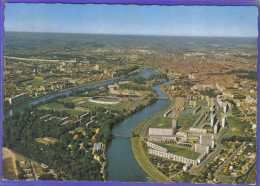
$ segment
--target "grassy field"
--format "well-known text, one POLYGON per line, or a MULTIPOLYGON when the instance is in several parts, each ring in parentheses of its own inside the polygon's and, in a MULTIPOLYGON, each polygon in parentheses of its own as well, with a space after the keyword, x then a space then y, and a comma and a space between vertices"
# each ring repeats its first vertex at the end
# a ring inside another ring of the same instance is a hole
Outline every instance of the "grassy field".
POLYGON ((112 105, 107 105, 108 108, 112 110, 116 110, 121 111, 124 109, 128 110, 130 107, 134 102, 132 101, 125 101, 118 104, 112 105))
POLYGON ((196 120, 197 120, 201 113, 201 110, 195 114, 193 114, 193 109, 188 107, 186 103, 185 105, 185 109, 180 115, 178 118, 178 127, 179 125, 182 129, 187 130, 191 127, 196 120))
POLYGON ((122 111, 123 109, 127 109, 128 110, 130 106, 135 102, 131 101, 124 101, 118 104, 113 105, 107 104, 102 104, 90 102, 87 100, 86 99, 85 103, 80 104, 80 106, 85 107, 95 108, 96 106, 96 108, 101 107, 113 110, 122 111))
MULTIPOLYGON (((104 104, 94 103, 89 101, 89 97, 68 97, 64 98, 58 100, 60 101, 70 103, 74 103, 76 107, 85 107, 96 108, 101 107, 113 110, 122 111, 124 109, 128 110, 130 107, 134 102, 135 101, 124 101, 118 104, 113 105, 109 104, 104 104)), ((39 109, 52 110, 50 109, 59 110, 63 110, 67 112, 69 114, 79 115, 83 113, 74 109, 75 110, 70 109, 66 109, 62 104, 55 103, 51 103, 49 104, 43 105, 39 107, 39 109)), ((142 102, 142 104, 147 103, 148 103, 149 100, 147 99, 142 102)), ((107 101, 111 101, 109 98, 107 101)))
POLYGON ((151 99, 145 99, 140 103, 144 105, 148 104, 151 99))
POLYGON ((46 104, 39 107, 40 111, 41 109, 44 110, 51 110, 64 111, 70 115, 75 116, 81 115, 85 112, 83 111, 82 111, 74 109, 65 108, 64 105, 57 103, 48 103, 50 104, 46 104))
POLYGON ((197 100, 197 105, 203 107, 203 106, 207 106, 207 101, 205 100, 197 100))
POLYGON ((14 180, 18 179, 18 175, 15 162, 15 155, 11 150, 6 148, 2 148, 3 155, 2 168, 3 173, 2 171, 3 180, 4 179, 14 180))
POLYGON ((154 181, 164 183, 168 183, 172 182, 171 179, 166 176, 154 167, 152 163, 149 160, 145 154, 145 153, 142 146, 142 141, 140 137, 134 137, 136 138, 131 138, 132 145, 132 149, 135 157, 137 161, 144 171, 150 176, 151 176, 154 181))
POLYGON ((39 107, 39 109, 48 110, 53 110, 51 109, 56 110, 64 109, 65 108, 63 104, 55 103, 48 103, 50 104, 46 104, 39 107))
POLYGON ((171 103, 171 102, 169 99, 165 107, 159 111, 151 115, 138 124, 136 128, 134 130, 135 134, 140 134, 143 127, 147 121, 148 121, 153 117, 159 113, 163 111, 166 111, 170 105, 171 103))
POLYGON ((64 98, 58 100, 61 101, 69 103, 73 103, 77 106, 78 106, 82 103, 83 103, 89 99, 88 97, 68 97, 64 98))
MULTIPOLYGON (((94 103, 87 100, 90 98, 82 97, 67 97, 69 98, 59 99, 59 101, 61 101, 69 103, 74 103, 76 107, 85 107, 96 108, 101 107, 113 110, 121 111, 124 109, 129 109, 130 107, 134 102, 132 101, 124 101, 118 104, 112 105, 108 104, 104 104, 94 103)), ((80 115, 85 112, 74 109, 69 109, 64 107, 64 105, 57 103, 48 103, 50 104, 46 104, 39 107, 39 109, 49 110, 54 109, 52 110, 57 110, 64 111, 71 115, 80 115)))
POLYGON ((235 135, 236 136, 245 136, 244 127, 245 123, 242 122, 238 119, 234 117, 228 117, 227 120, 229 127, 227 131, 224 135, 223 137, 225 138, 226 137, 230 137, 235 135))
POLYGON ((39 80, 36 79, 26 82, 27 85, 30 85, 35 87, 39 87, 44 84, 43 81, 44 80, 39 80))
POLYGON ((75 116, 81 115, 86 112, 70 109, 65 109, 64 111, 70 115, 75 116))
POLYGON ((156 143, 157 145, 167 148, 167 150, 171 153, 176 155, 185 157, 191 159, 195 160, 199 157, 200 153, 195 152, 191 150, 184 148, 178 147, 170 143, 156 143))
POLYGON ((172 126, 172 118, 166 117, 160 116, 162 117, 159 117, 153 121, 150 125, 150 127, 157 128, 171 128, 172 126))
POLYGON ((113 101, 118 101, 118 99, 110 98, 101 97, 99 98, 94 99, 96 100, 103 101, 108 101, 106 102, 113 101))
POLYGON ((3 173, 2 171, 3 180, 4 179, 12 180, 16 180, 18 179, 14 171, 13 161, 11 157, 3 159, 2 166, 3 173))
POLYGON ((227 176, 227 175, 221 172, 218 173, 219 180, 221 180, 221 183, 227 184, 228 183, 234 183, 236 178, 236 177, 231 176, 227 176))
MULTIPOLYGON (((107 104, 102 104, 94 103, 87 100, 90 98, 84 97, 70 97, 66 98, 60 99, 58 100, 61 101, 69 103, 74 103, 76 107, 85 107, 96 108, 101 107, 113 110, 122 111, 124 109, 128 110, 130 107, 134 102, 132 101, 124 101, 118 104, 113 105, 107 104)), ((50 110, 54 109, 52 110, 64 111, 71 115, 80 115, 84 113, 85 112, 75 109, 73 109, 65 108, 64 105, 57 103, 48 103, 50 104, 46 104, 39 107, 39 109, 50 110)), ((147 100, 146 102, 148 102, 147 100)))

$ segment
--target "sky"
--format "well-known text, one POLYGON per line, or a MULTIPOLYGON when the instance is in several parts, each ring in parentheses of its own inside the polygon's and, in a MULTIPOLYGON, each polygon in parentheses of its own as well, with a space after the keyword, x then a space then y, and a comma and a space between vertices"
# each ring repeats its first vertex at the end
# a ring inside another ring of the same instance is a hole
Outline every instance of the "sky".
POLYGON ((147 35, 191 36, 207 36, 230 37, 255 37, 258 35, 257 24, 258 12, 257 7, 227 6, 160 6, 154 5, 150 6, 128 5, 120 5, 68 4, 42 4, 10 3, 6 3, 5 12, 5 31, 41 32, 72 33, 107 34, 147 35))

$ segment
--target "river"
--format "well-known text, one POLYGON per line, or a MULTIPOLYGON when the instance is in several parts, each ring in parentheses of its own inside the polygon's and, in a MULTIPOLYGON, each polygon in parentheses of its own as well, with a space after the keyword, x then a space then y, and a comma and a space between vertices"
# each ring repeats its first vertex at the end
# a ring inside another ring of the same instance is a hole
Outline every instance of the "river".
MULTIPOLYGON (((133 182, 142 182, 149 181, 148 175, 144 172, 136 161, 133 154, 131 146, 131 140, 128 138, 114 138, 107 148, 107 153, 108 165, 106 169, 108 176, 107 180, 110 181, 133 182)), ((132 132, 135 127, 143 120, 147 117, 156 112, 160 110, 167 104, 167 100, 158 100, 154 103, 146 107, 142 110, 132 115, 121 122, 114 127, 112 133, 115 135, 125 135, 129 136, 132 132)), ((79 87, 61 92, 58 92, 43 98, 17 105, 9 109, 4 111, 4 117, 7 118, 11 116, 17 112, 21 112, 27 107, 31 105, 36 104, 47 99, 48 99, 62 95, 67 95, 74 90, 81 90, 87 88, 99 87, 111 84, 120 80, 109 80, 104 82, 103 82, 85 86, 83 87, 79 87)), ((136 76, 147 78, 153 74, 159 74, 153 70, 143 69, 136 76)), ((159 88, 169 82, 165 82, 165 83, 152 87, 157 93, 159 97, 169 97, 162 92, 159 88)))
MULTIPOLYGON (((131 142, 130 138, 125 138, 115 137, 109 145, 107 149, 107 153, 108 165, 106 168, 108 175, 107 180, 110 181, 133 182, 143 182, 150 181, 147 174, 144 172, 135 159, 132 151, 131 142)), ((154 103, 146 107, 141 111, 134 114, 124 120, 118 124, 113 128, 112 133, 115 135, 129 136, 137 125, 146 118, 156 112, 160 110, 167 104, 167 100, 158 100, 154 103)), ((153 88, 157 93, 159 97, 169 97, 158 88, 168 83, 169 82, 164 83, 159 85, 154 86, 153 88)))
POLYGON ((120 81, 118 80, 108 80, 106 81, 97 83, 80 87, 70 88, 72 89, 66 90, 61 92, 53 93, 51 95, 44 97, 31 101, 26 102, 21 104, 19 104, 9 109, 6 109, 4 112, 4 118, 7 118, 13 115, 14 113, 19 112, 23 112, 23 110, 27 107, 31 105, 33 105, 51 98, 63 95, 67 95, 73 91, 76 90, 82 90, 88 88, 100 87, 111 84, 114 82, 120 81))
MULTIPOLYGON (((9 109, 4 110, 4 118, 8 118, 17 112, 21 112, 22 113, 25 108, 31 105, 33 105, 51 98, 63 95, 67 95, 73 91, 76 90, 82 90, 87 88, 91 88, 100 87, 114 83, 119 81, 123 79, 117 79, 115 80, 109 80, 97 83, 92 83, 94 84, 79 87, 71 88, 68 90, 64 90, 61 92, 52 93, 51 95, 44 97, 42 97, 38 99, 34 99, 33 101, 29 101, 21 104, 19 104, 9 109)), ((138 77, 136 76, 147 78, 151 75, 154 74, 159 74, 155 71, 150 69, 142 69, 137 75, 131 76, 128 78, 138 77)))

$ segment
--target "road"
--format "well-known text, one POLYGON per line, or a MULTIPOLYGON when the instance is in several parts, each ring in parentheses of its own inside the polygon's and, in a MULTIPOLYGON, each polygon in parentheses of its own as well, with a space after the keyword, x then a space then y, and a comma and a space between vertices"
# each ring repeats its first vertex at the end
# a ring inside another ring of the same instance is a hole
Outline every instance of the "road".
POLYGON ((35 177, 36 180, 38 180, 38 176, 33 162, 31 160, 31 163, 35 177))
POLYGON ((104 147, 103 150, 103 154, 104 162, 102 162, 101 166, 101 170, 100 171, 102 174, 103 179, 106 181, 105 179, 106 179, 104 172, 105 167, 107 163, 107 158, 105 153, 106 151, 106 147, 104 147))
POLYGON ((135 109, 146 97, 146 95, 143 96, 137 99, 137 101, 130 106, 130 111, 135 109))
MULTIPOLYGON (((147 130, 152 121, 161 116, 167 111, 164 110, 160 112, 154 116, 149 120, 146 122, 142 129, 140 137, 141 136, 143 138, 144 138, 147 130)), ((172 103, 170 105, 166 110, 170 109, 174 104, 175 103, 175 99, 171 99, 172 103)))
POLYGON ((248 179, 256 164, 256 158, 253 163, 251 165, 247 172, 243 175, 242 176, 238 176, 235 181, 237 183, 235 184, 239 184, 243 183, 242 184, 247 182, 248 179), (238 180, 242 179, 242 183, 241 181, 238 180), (244 177, 246 178, 243 178, 244 177))
POLYGON ((210 153, 206 159, 200 164, 198 165, 195 171, 196 171, 195 174, 196 175, 198 175, 202 168, 204 167, 210 162, 220 153, 222 149, 222 145, 220 144, 219 144, 212 153, 210 153))
POLYGON ((249 169, 246 174, 246 178, 244 183, 247 183, 248 179, 250 175, 254 169, 256 163, 256 159, 253 164, 252 162, 252 164, 251 167, 249 169))
MULTIPOLYGON (((203 161, 202 162, 202 163, 198 165, 196 170, 195 175, 198 175, 202 168, 204 167, 218 155, 221 151, 223 146, 222 147, 221 140, 223 136, 226 132, 228 130, 229 126, 228 125, 223 129, 216 135, 215 140, 216 147, 213 152, 209 154, 207 158, 203 161)), ((219 106, 216 112, 217 114, 221 119, 220 109, 219 106)))
MULTIPOLYGON (((32 61, 37 61, 46 62, 44 61, 49 62, 55 62, 68 61, 69 62, 68 60, 64 60, 60 59, 56 60, 50 59, 41 59, 27 58, 16 57, 4 56, 5 59, 12 59, 17 60, 32 61)), ((75 62, 76 61, 69 61, 71 62, 75 62)))
POLYGON ((244 142, 239 148, 234 151, 232 155, 228 157, 228 160, 227 158, 221 166, 219 166, 219 168, 215 171, 214 176, 215 177, 217 177, 218 172, 223 169, 224 166, 229 162, 230 162, 230 161, 236 154, 241 148, 243 148, 246 143, 244 142))

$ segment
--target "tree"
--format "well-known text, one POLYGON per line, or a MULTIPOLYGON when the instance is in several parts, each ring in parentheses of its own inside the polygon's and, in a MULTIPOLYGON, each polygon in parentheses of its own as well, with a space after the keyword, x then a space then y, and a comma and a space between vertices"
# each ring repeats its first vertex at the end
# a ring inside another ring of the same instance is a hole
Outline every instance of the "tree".
POLYGON ((52 174, 42 174, 39 178, 39 180, 55 180, 54 175, 52 174))

